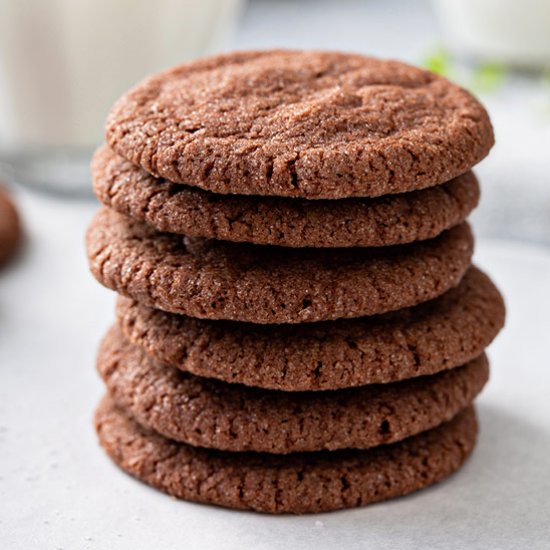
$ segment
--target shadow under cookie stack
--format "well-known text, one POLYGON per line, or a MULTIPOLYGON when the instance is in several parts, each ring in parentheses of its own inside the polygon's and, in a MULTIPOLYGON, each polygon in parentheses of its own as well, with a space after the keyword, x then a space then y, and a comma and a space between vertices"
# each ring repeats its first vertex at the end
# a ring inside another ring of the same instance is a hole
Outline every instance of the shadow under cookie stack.
POLYGON ((339 53, 271 51, 227 54, 181 66, 146 80, 117 101, 107 121, 107 145, 97 151, 92 164, 94 190, 104 206, 88 229, 87 246, 91 269, 98 282, 118 292, 117 321, 101 343, 96 364, 109 392, 95 413, 100 445, 125 472, 180 499, 272 513, 307 513, 354 507, 406 494, 441 480, 459 468, 475 447, 477 424, 472 403, 488 379, 488 364, 484 351, 504 324, 504 304, 490 279, 471 264, 473 240, 466 218, 479 201, 479 186, 470 168, 486 155, 494 140, 486 110, 468 93, 440 77, 405 64, 339 53))

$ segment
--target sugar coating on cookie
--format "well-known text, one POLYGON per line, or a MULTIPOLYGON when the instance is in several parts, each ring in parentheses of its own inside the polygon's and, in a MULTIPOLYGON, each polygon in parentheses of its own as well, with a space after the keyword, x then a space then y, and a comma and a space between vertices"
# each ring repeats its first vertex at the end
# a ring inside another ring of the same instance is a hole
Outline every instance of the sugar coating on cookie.
POLYGON ((227 193, 332 199, 357 196, 367 197, 404 192, 440 184, 465 172, 486 156, 494 141, 492 128, 486 111, 471 94, 440 76, 400 62, 342 53, 274 50, 231 53, 203 59, 179 66, 149 78, 124 95, 114 106, 107 120, 106 137, 108 143, 116 152, 153 175, 220 193, 227 193))
POLYGON ((470 407, 445 424, 399 442, 370 449, 312 453, 298 453, 282 457, 263 453, 234 453, 202 449, 168 440, 132 421, 113 405, 110 400, 104 399, 96 413, 96 427, 100 442, 109 456, 121 469, 140 480, 177 498, 238 509, 246 509, 269 513, 314 513, 361 506, 407 494, 438 482, 457 470, 474 449, 477 433, 477 423, 474 410, 470 407))
POLYGON ((300 323, 376 314, 411 306, 436 297, 458 284, 470 265, 474 239, 466 222, 451 229, 433 239, 401 246, 376 249, 291 249, 190 238, 156 232, 147 225, 104 208, 96 216, 87 232, 87 251, 92 272, 100 283, 145 305, 198 318, 223 319, 267 324, 276 323, 300 323))
POLYGON ((138 345, 161 362, 198 375, 246 385, 288 391, 328 390, 377 383, 386 383, 434 373, 466 363, 481 354, 503 327, 505 314, 504 302, 498 290, 487 276, 475 268, 470 268, 458 287, 427 303, 383 316, 300 325, 260 326, 251 324, 200 320, 168 313, 142 306, 131 299, 120 297, 117 304, 118 324, 126 338, 138 345))
POLYGON ((448 421, 472 402, 487 381, 489 372, 487 358, 482 355, 466 365, 437 374, 391 384, 363 386, 355 389, 324 392, 284 392, 250 388, 198 377, 161 364, 148 357, 142 350, 124 339, 117 327, 106 334, 98 352, 97 367, 112 398, 120 408, 140 423, 169 438, 196 446, 232 451, 251 451, 284 454, 293 452, 372 447, 400 440, 448 421))
POLYGON ((478 203, 480 186, 472 172, 467 172, 446 183, 423 190, 369 199, 312 200, 271 197, 254 197, 242 195, 222 195, 156 178, 118 155, 105 146, 95 153, 92 165, 93 186, 97 198, 105 205, 132 218, 146 222, 160 231, 230 241, 296 247, 324 247, 383 246, 401 244, 432 238, 449 228, 462 222, 478 203))

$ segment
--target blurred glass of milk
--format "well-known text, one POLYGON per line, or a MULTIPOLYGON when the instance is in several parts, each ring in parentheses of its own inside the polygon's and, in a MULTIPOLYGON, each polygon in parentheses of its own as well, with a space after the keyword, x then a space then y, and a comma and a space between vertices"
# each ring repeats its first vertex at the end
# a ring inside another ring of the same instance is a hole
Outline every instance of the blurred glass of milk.
POLYGON ((531 68, 550 67, 550 0, 432 0, 435 10, 444 27, 446 39, 451 47, 460 53, 485 61, 498 62, 513 66, 531 68))
POLYGON ((89 186, 89 162, 92 151, 103 139, 103 125, 110 106, 122 93, 147 75, 183 61, 217 50, 221 46, 237 17, 242 0, 0 0, 0 160, 7 165, 14 179, 22 183, 69 192, 85 191, 89 186))

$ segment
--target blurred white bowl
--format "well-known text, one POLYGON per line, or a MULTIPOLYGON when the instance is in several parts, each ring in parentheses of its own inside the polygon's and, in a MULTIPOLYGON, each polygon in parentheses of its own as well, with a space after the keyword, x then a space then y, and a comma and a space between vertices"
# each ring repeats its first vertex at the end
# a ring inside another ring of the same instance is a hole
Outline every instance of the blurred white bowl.
POLYGON ((460 53, 485 61, 498 62, 510 65, 531 68, 546 67, 550 66, 550 0, 432 0, 435 10, 443 26, 446 40, 451 48, 460 53))
POLYGON ((87 178, 87 164, 91 150, 102 140, 104 120, 111 105, 124 91, 148 74, 181 62, 216 50, 236 18, 243 0, 48 0, 0 0, 0 156, 12 166, 17 179, 34 183, 41 178, 54 186, 65 178, 69 187, 73 179, 87 178), (71 163, 85 168, 79 171, 71 170, 71 163), (64 163, 66 171, 57 170, 64 163))

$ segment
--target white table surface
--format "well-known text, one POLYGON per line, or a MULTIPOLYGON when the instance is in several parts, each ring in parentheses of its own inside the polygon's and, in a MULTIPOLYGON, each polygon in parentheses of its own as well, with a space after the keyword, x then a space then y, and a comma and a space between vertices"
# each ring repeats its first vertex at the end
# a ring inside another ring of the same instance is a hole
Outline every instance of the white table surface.
MULTIPOLYGON (((18 262, 0 273, 0 549, 92 549, 223 548, 286 549, 290 548, 463 549, 545 549, 550 547, 550 350, 550 250, 520 243, 480 239, 476 260, 490 272, 504 292, 509 310, 507 326, 490 351, 493 367, 491 381, 479 400, 481 434, 478 448, 463 470, 446 482, 412 496, 358 510, 303 517, 270 517, 178 502, 119 473, 98 447, 92 425, 93 408, 104 391, 93 366, 97 343, 113 318, 113 295, 99 286, 87 272, 82 236, 95 208, 92 204, 59 201, 20 190, 17 196, 26 222, 29 244, 18 262)), ((265 1, 255 2, 243 20, 234 47, 266 47, 276 45, 356 50, 418 62, 437 41, 437 32, 424 2, 400 1, 265 1)), ((499 144, 479 169, 486 197, 474 219, 479 234, 512 236, 550 242, 545 196, 549 188, 550 124, 535 117, 544 100, 541 90, 520 82, 484 99, 493 115, 499 144), (531 214, 517 216, 519 204, 531 214)))

